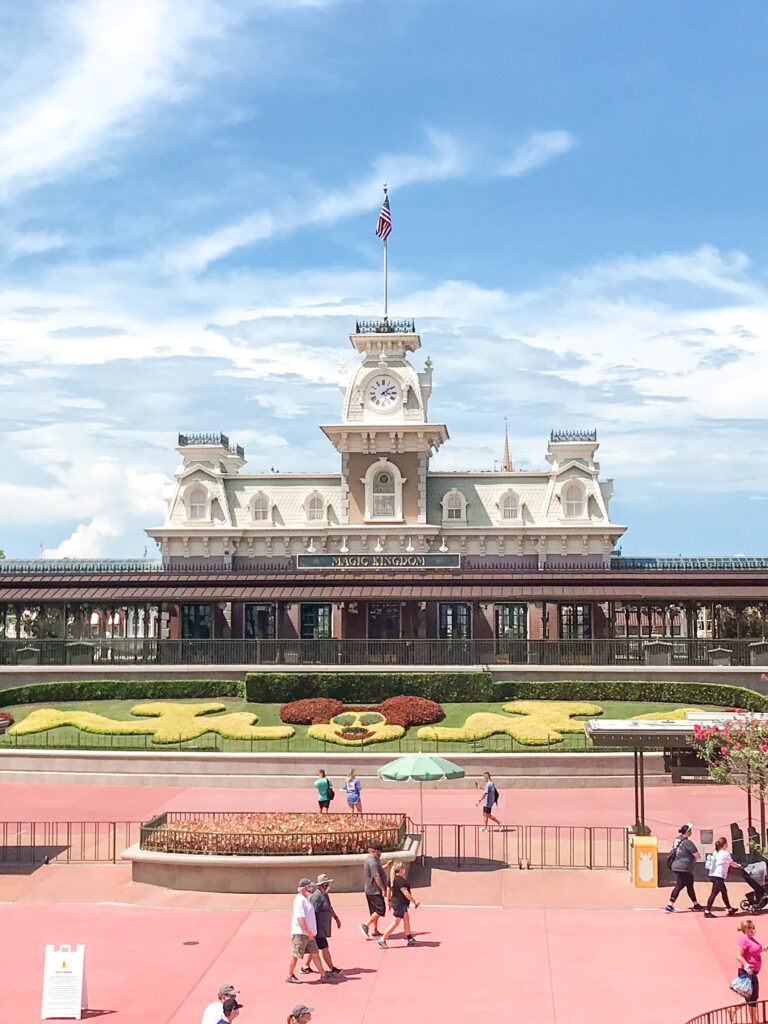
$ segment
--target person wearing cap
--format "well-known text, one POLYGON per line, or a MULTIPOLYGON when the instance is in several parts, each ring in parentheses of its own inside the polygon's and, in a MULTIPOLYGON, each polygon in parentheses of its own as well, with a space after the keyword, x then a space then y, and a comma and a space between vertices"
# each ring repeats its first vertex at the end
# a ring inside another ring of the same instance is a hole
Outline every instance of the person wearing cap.
POLYGON ((388 878, 381 861, 382 848, 381 844, 372 844, 369 848, 369 854, 364 863, 364 890, 370 914, 368 921, 359 925, 361 931, 366 939, 380 936, 378 929, 378 920, 386 914, 385 901, 388 891, 388 878))
POLYGON ((238 990, 231 984, 221 985, 218 991, 218 998, 207 1006, 202 1017, 202 1024, 218 1024, 222 1016, 222 1005, 228 998, 237 996, 238 990))
POLYGON ((322 963, 319 956, 316 935, 317 928, 315 910, 309 898, 312 890, 312 881, 308 878, 302 878, 299 883, 293 905, 291 935, 292 933, 292 953, 286 982, 296 984, 300 983, 294 972, 297 962, 308 953, 318 973, 322 974, 321 981, 330 981, 336 976, 329 971, 323 972, 322 963))
POLYGON ((665 911, 670 914, 675 912, 674 904, 681 891, 685 888, 692 902, 694 911, 703 911, 703 906, 698 903, 693 882, 693 876, 695 861, 701 856, 691 838, 693 827, 692 823, 687 823, 679 829, 679 833, 674 842, 670 856, 671 860, 669 865, 676 878, 676 883, 672 891, 665 911))
POLYGON ((310 1021, 313 1009, 303 1004, 298 1004, 291 1011, 287 1018, 287 1024, 306 1024, 310 1021))
MULTIPOLYGON (((317 929, 315 939, 317 946, 329 972, 333 975, 341 973, 339 968, 334 966, 328 942, 331 935, 332 924, 335 920, 337 928, 341 928, 341 923, 332 906, 329 894, 329 886, 334 881, 322 872, 314 884, 314 890, 310 899, 315 911, 317 929)), ((306 954, 304 964, 301 968, 301 972, 305 974, 312 973, 309 964, 310 956, 306 954)))
POLYGON ((222 1007, 222 1015, 216 1024, 230 1024, 239 1016, 239 1012, 243 1005, 239 1003, 233 995, 224 1000, 222 1007))

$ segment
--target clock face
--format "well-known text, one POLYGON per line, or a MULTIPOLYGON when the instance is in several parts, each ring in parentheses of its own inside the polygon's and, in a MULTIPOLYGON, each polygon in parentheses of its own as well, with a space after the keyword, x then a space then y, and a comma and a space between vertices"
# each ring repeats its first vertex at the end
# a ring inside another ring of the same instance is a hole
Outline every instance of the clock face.
POLYGON ((396 405, 400 395, 398 384, 392 377, 383 375, 375 377, 369 384, 367 390, 368 401, 373 408, 378 411, 387 411, 396 405))

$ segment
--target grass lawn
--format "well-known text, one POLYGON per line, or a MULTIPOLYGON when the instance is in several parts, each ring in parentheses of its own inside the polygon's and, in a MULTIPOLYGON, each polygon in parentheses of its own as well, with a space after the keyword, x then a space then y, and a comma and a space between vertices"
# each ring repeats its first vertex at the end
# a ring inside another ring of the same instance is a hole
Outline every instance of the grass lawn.
MULTIPOLYGON (((147 735, 99 735, 85 732, 72 726, 62 726, 42 732, 17 737, 0 735, 0 746, 100 749, 215 750, 239 752, 301 751, 346 754, 358 748, 318 740, 307 735, 307 726, 296 725, 293 738, 282 740, 232 740, 211 732, 180 744, 154 744, 147 735)), ((512 737, 500 734, 473 742, 418 740, 416 727, 412 727, 401 740, 367 744, 363 749, 369 752, 410 752, 421 749, 427 752, 526 752, 590 750, 591 746, 583 733, 566 734, 561 742, 538 746, 523 745, 512 737)), ((17 722, 39 708, 88 711, 119 720, 131 720, 130 708, 145 701, 131 699, 13 706, 1 709, 10 713, 17 722)), ((636 715, 675 709, 678 705, 672 704, 604 701, 596 702, 603 710, 603 718, 630 718, 636 715)), ((474 712, 493 712, 501 714, 505 702, 488 704, 474 703, 451 703, 443 705, 446 716, 439 726, 460 727, 474 712)), ((220 698, 227 712, 250 711, 258 715, 258 724, 264 726, 280 725, 279 704, 255 704, 236 699, 220 698)), ((198 703, 198 701, 184 700, 173 703, 198 703)))

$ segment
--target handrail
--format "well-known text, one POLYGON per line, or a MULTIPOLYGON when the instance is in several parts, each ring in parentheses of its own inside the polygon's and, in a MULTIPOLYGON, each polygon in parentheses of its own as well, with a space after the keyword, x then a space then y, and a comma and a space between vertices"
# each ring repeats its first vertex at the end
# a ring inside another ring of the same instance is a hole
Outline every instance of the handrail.
POLYGON ((761 1000, 755 1004, 756 1015, 752 1015, 751 1008, 744 1002, 711 1010, 690 1019, 686 1024, 752 1024, 756 1020, 765 1020, 768 1012, 768 1000, 761 1000))

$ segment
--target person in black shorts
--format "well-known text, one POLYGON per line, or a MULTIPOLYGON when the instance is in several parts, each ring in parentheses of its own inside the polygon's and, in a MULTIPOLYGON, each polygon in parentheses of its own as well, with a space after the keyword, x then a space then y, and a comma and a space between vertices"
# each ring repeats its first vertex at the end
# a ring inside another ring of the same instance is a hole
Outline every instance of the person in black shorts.
MULTIPOLYGON (((335 976, 342 972, 334 965, 329 944, 333 921, 339 929, 342 923, 332 907, 329 892, 329 887, 333 880, 325 874, 321 873, 314 884, 313 891, 310 901, 315 909, 316 923, 316 930, 315 940, 321 957, 324 961, 328 971, 335 976)), ((308 953, 301 968, 301 974, 313 973, 309 963, 311 958, 308 953)))
POLYGON ((378 941, 378 945, 384 949, 388 948, 387 941, 402 921, 408 946, 413 946, 417 944, 411 930, 409 915, 409 904, 417 908, 419 904, 412 895, 407 881, 405 864, 401 861, 394 862, 389 903, 393 914, 393 920, 378 941))
POLYGON ((364 863, 364 890, 370 914, 368 921, 358 926, 366 939, 379 936, 378 925, 379 919, 386 914, 385 899, 388 892, 388 881, 386 873, 381 863, 382 846, 374 843, 369 849, 369 854, 364 863))
POLYGON ((320 813, 328 813, 333 792, 331 780, 326 777, 326 773, 323 769, 319 769, 318 773, 318 777, 314 782, 314 786, 317 792, 317 796, 320 813))

